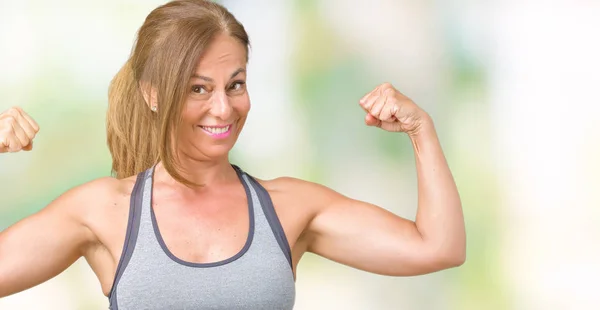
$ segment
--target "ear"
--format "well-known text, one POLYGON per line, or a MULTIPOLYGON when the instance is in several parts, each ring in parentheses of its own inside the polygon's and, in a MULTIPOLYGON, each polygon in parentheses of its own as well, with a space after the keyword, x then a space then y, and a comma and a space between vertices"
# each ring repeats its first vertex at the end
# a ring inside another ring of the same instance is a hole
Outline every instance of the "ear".
POLYGON ((143 81, 141 81, 139 86, 142 93, 144 99, 149 108, 153 111, 156 112, 158 107, 157 106, 157 94, 156 90, 150 83, 143 81))

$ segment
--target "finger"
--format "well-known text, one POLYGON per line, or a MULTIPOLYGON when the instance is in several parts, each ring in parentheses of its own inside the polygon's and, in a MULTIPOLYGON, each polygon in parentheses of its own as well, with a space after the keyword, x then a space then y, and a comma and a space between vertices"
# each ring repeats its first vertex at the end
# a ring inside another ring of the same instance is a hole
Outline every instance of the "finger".
POLYGON ((380 115, 387 101, 387 97, 382 95, 379 95, 373 104, 371 108, 369 113, 376 118, 383 121, 384 119, 381 118, 380 115))
POLYGON ((359 102, 362 107, 367 111, 368 103, 371 102, 371 101, 373 97, 378 95, 378 92, 381 86, 378 86, 372 91, 366 94, 359 102))
POLYGON ((10 152, 17 152, 21 150, 22 150, 23 146, 19 140, 16 136, 17 135, 10 135, 6 138, 6 142, 5 143, 7 147, 7 151, 10 152))
POLYGON ((379 86, 377 86, 377 87, 363 96, 359 101, 359 103, 364 104, 362 103, 366 102, 367 98, 379 88, 379 86))
POLYGON ((370 95, 372 91, 370 92, 369 92, 362 97, 359 101, 359 105, 360 103, 361 105, 364 104, 365 100, 366 102, 366 98, 370 95))
POLYGON ((32 140, 35 136, 37 132, 29 121, 25 117, 26 114, 20 107, 16 107, 9 110, 8 115, 12 117, 13 121, 10 123, 13 129, 13 133, 16 135, 20 142, 23 147, 28 145, 32 140))
POLYGON ((379 126, 381 123, 381 121, 370 114, 368 112, 365 117, 365 124, 369 126, 374 126, 379 127, 379 126))
POLYGON ((23 129, 18 121, 14 121, 12 124, 13 133, 16 138, 19 142, 21 146, 22 147, 28 145, 31 141, 28 136, 23 129))
POLYGON ((374 92, 368 97, 367 97, 366 101, 363 106, 363 107, 367 113, 369 113, 373 114, 372 112, 372 108, 375 103, 380 97, 379 93, 378 92, 374 92))
POLYGON ((393 122, 397 122, 398 120, 395 116, 395 114, 398 108, 397 108, 396 104, 390 104, 388 101, 388 104, 382 109, 382 113, 380 115, 380 119, 384 122, 392 123, 393 122))
POLYGON ((380 128, 387 131, 392 132, 401 132, 402 130, 401 123, 397 122, 382 122, 379 127, 380 128))
POLYGON ((25 112, 22 109, 20 115, 27 121, 35 133, 39 132, 39 126, 36 121, 25 112))
POLYGON ((13 107, 6 112, 6 120, 7 124, 12 128, 11 133, 17 136, 17 137, 24 147, 28 142, 34 137, 35 133, 29 124, 29 122, 24 119, 22 115, 23 111, 20 107, 13 107), (27 126, 27 129, 23 128, 27 126))
POLYGON ((17 123, 25 133, 29 141, 33 140, 38 130, 36 130, 32 124, 31 125, 30 121, 25 118, 26 114, 26 113, 21 110, 20 113, 16 114, 17 119, 17 123))
POLYGON ((31 141, 27 146, 23 147, 23 150, 26 151, 31 151, 33 147, 33 141, 31 141))
POLYGON ((381 112, 379 115, 379 119, 380 119, 384 122, 392 122, 396 121, 396 116, 399 109, 398 103, 393 96, 393 92, 391 89, 387 89, 384 93, 384 97, 388 98, 387 99, 386 102, 382 108, 381 112))
POLYGON ((20 141, 28 142, 27 136, 20 127, 17 120, 18 116, 17 115, 18 113, 15 109, 11 109, 1 116, 2 122, 3 127, 0 133, 0 138, 4 151, 12 152, 16 152, 20 150, 24 145, 20 141))
POLYGON ((1 135, 0 138, 0 153, 5 153, 9 151, 8 148, 8 144, 7 140, 5 140, 1 135))
POLYGON ((363 109, 364 111, 368 113, 369 111, 371 98, 373 93, 369 93, 364 99, 361 99, 360 105, 363 109))

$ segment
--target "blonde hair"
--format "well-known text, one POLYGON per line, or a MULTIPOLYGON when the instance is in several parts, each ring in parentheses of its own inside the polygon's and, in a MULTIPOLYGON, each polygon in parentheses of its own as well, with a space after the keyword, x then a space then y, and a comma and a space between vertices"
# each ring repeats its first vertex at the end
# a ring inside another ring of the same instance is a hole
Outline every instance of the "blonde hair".
POLYGON ((161 161, 167 172, 177 180, 188 185, 195 185, 179 173, 175 138, 179 129, 182 109, 189 91, 189 83, 199 58, 215 36, 225 33, 237 39, 244 45, 248 60, 249 39, 244 27, 229 11, 219 4, 203 0, 179 0, 172 1, 153 10, 140 28, 130 57, 111 82, 109 89, 107 119, 107 142, 112 158, 112 172, 115 177, 121 179, 138 174, 161 161), (141 86, 147 85, 156 92, 157 111, 153 112, 145 101, 141 86))

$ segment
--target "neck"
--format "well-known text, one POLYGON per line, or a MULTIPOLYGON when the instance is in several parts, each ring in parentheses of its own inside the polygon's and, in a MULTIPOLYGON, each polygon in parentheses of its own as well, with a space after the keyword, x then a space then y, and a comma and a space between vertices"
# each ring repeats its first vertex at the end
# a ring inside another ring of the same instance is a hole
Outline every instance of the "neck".
MULTIPOLYGON (((202 185, 201 187, 193 188, 194 191, 198 190, 202 191, 215 186, 218 186, 229 183, 237 179, 237 175, 234 169, 231 165, 228 158, 224 157, 223 159, 219 160, 204 161, 198 160, 182 160, 180 164, 175 167, 181 175, 188 180, 196 184, 202 185)), ((155 180, 179 187, 188 187, 175 180, 166 170, 161 161, 155 168, 154 176, 155 180)))

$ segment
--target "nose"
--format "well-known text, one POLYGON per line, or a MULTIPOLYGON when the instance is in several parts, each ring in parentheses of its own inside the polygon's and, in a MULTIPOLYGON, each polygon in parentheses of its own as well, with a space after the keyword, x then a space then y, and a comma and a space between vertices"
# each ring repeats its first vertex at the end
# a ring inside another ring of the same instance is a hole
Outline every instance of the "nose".
POLYGON ((226 121, 230 119, 233 109, 229 101, 229 99, 225 92, 219 91, 214 93, 211 108, 211 114, 214 116, 226 121))

